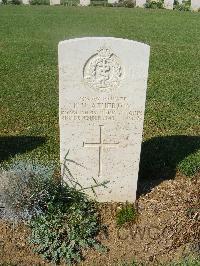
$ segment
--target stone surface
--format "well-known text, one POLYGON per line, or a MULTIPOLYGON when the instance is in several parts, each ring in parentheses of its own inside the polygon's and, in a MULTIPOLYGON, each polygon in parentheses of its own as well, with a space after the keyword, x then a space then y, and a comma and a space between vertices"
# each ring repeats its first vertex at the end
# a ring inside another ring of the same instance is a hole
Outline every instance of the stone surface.
POLYGON ((80 5, 83 6, 89 6, 90 4, 90 0, 80 0, 80 5))
POLYGON ((60 5, 60 0, 50 0, 50 5, 60 5))
POLYGON ((30 5, 29 0, 22 0, 22 3, 26 5, 29 5, 29 3, 30 5))
POLYGON ((191 0, 191 9, 195 11, 198 11, 200 8, 200 0, 191 0))
MULTIPOLYGON (((85 187, 95 186, 95 180, 99 183, 107 181, 107 187, 100 186, 95 188, 96 195, 96 199, 101 202, 112 202, 110 201, 123 202, 127 201, 134 202, 136 195, 138 174, 144 117, 148 70, 150 47, 142 43, 123 39, 104 37, 83 38, 68 40, 59 43, 59 113, 60 135, 60 154, 61 164, 67 166, 72 175, 62 166, 62 170, 66 174, 64 178, 73 184, 78 183, 85 187), (64 159, 69 150, 67 158, 74 161, 67 161, 64 159)), ((91 189, 85 191, 94 198, 95 196, 91 189)))
POLYGON ((145 3, 146 5, 146 0, 136 0, 136 7, 144 7, 145 3))
POLYGON ((112 4, 119 3, 119 0, 108 0, 108 3, 112 4))
POLYGON ((174 0, 164 0, 164 6, 166 9, 170 9, 173 10, 174 0))

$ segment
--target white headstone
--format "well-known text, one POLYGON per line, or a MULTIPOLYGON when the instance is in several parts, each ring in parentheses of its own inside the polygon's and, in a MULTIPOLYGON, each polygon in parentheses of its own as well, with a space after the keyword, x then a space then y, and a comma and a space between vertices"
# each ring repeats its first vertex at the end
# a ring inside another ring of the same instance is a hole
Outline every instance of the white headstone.
POLYGON ((191 0, 191 9, 195 11, 198 11, 200 8, 200 0, 191 0))
MULTIPOLYGON (((69 150, 68 158, 76 162, 75 163, 68 161, 67 166, 71 173, 75 182, 79 183, 84 187, 89 187, 95 185, 95 180, 99 183, 108 181, 107 187, 100 186, 95 188, 97 196, 97 200, 101 202, 106 202, 117 201, 115 202, 135 201, 136 195, 138 174, 142 136, 147 84, 148 70, 150 47, 145 44, 134 41, 109 37, 88 37, 63 41, 59 43, 58 51, 59 59, 59 113, 60 135, 60 156, 61 162, 63 165, 65 156, 69 150)), ((85 190, 89 195, 94 196, 91 190, 85 190)))
POLYGON ((60 5, 60 0, 50 0, 50 5, 60 5))
POLYGON ((80 0, 80 5, 83 6, 89 6, 90 4, 90 0, 80 0))
POLYGON ((164 7, 167 9, 172 9, 173 11, 174 0, 164 0, 164 7))
POLYGON ((30 4, 29 0, 22 0, 22 3, 26 5, 30 4))
POLYGON ((136 0, 136 7, 144 7, 145 3, 146 5, 146 0, 136 0))

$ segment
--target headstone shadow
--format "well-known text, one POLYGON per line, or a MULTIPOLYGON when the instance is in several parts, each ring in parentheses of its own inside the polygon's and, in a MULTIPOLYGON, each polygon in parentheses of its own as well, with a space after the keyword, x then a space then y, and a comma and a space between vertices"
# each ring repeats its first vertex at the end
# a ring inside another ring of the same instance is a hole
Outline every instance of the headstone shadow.
POLYGON ((21 154, 32 150, 45 143, 46 142, 46 138, 45 137, 35 136, 0 136, 0 163, 16 155, 17 154, 21 154))
POLYGON ((196 136, 189 136, 179 135, 181 136, 176 136, 156 137, 149 140, 143 142, 141 152, 140 167, 138 181, 138 187, 137 196, 138 198, 141 194, 145 194, 151 191, 151 189, 159 184, 164 180, 172 179, 175 177, 178 164, 185 158, 191 154, 196 152, 200 147, 200 137, 196 136))

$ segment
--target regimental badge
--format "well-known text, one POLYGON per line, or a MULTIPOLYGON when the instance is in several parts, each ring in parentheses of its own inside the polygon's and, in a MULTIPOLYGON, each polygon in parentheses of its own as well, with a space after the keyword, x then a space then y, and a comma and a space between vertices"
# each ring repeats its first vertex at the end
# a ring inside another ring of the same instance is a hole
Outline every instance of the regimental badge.
POLYGON ((90 57, 86 63, 83 70, 83 77, 86 84, 92 88, 96 90, 103 91, 113 90, 114 88, 118 87, 122 78, 123 74, 123 73, 119 58, 111 52, 111 50, 107 48, 100 48, 97 52, 97 53, 90 57))

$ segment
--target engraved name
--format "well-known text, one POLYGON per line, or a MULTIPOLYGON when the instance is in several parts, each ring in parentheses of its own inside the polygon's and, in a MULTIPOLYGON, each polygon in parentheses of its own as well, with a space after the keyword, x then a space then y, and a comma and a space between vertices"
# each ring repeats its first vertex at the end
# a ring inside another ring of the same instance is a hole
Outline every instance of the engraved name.
POLYGON ((126 97, 106 97, 102 98, 98 97, 80 97, 78 102, 74 102, 68 103, 65 107, 61 109, 61 119, 65 121, 72 121, 76 120, 83 121, 94 121, 117 120, 121 117, 130 120, 141 120, 143 116, 143 111, 139 110, 134 110, 128 102, 126 97))

